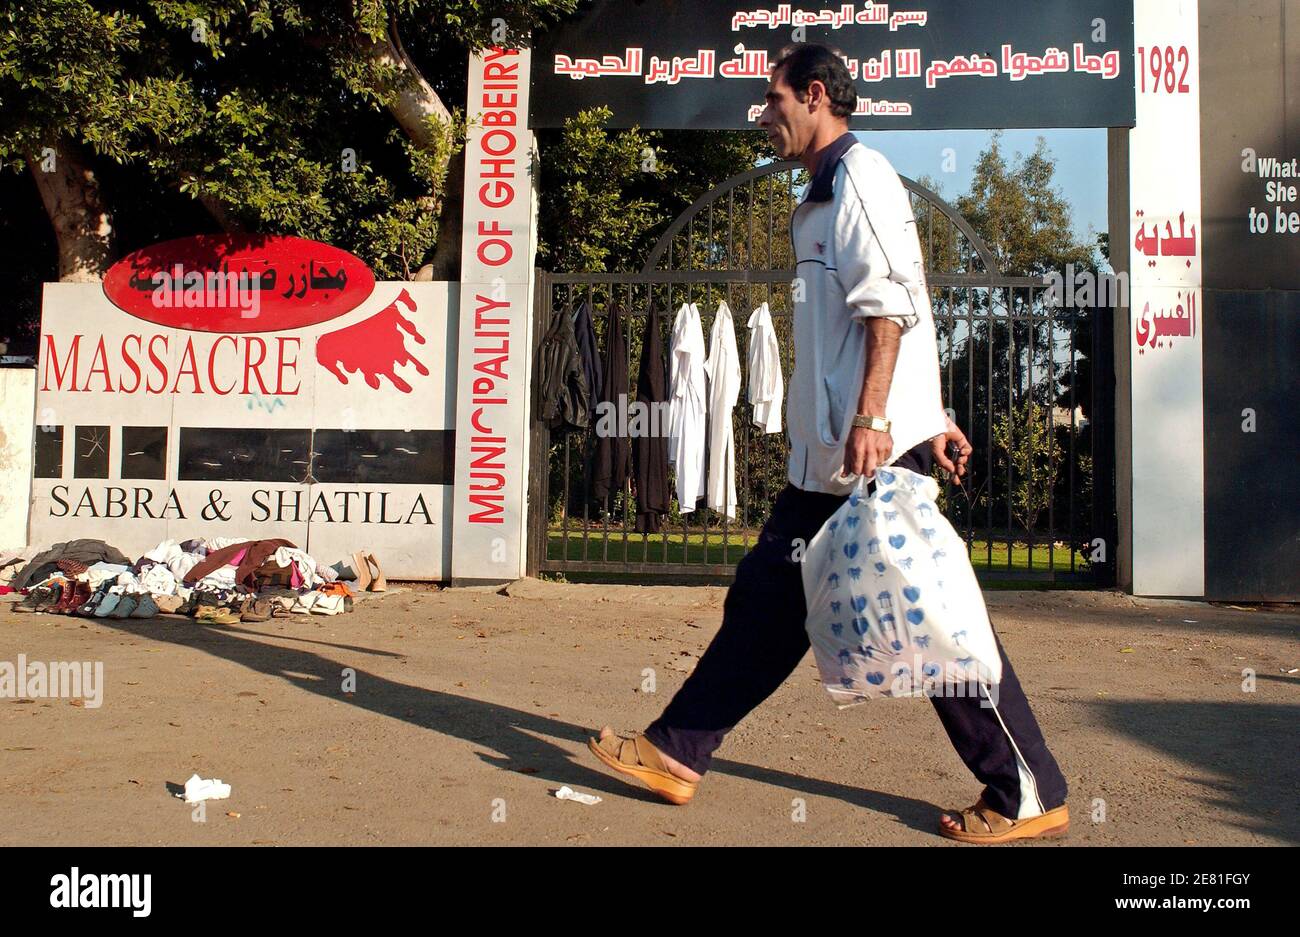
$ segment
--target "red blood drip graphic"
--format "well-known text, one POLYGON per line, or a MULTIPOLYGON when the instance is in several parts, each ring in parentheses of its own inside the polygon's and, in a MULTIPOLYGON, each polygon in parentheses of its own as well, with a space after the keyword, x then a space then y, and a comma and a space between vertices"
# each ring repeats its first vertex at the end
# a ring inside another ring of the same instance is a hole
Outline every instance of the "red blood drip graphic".
POLYGON ((384 375, 401 392, 410 394, 412 387, 394 372, 396 368, 408 363, 414 364, 420 376, 428 376, 428 369, 407 352, 404 331, 422 345, 425 341, 413 323, 404 316, 398 304, 404 304, 412 314, 417 308, 405 288, 390 305, 372 317, 343 329, 320 336, 316 346, 317 361, 345 384, 349 383, 344 372, 360 372, 373 390, 380 387, 379 376, 384 375))

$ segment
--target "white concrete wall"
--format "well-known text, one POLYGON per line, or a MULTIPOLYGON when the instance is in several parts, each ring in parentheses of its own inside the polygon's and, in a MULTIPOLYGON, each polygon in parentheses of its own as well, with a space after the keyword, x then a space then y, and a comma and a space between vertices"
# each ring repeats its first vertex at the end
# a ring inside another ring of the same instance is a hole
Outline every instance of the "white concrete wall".
POLYGON ((388 578, 444 580, 451 578, 451 484, 418 481, 327 483, 294 476, 276 481, 198 481, 180 477, 181 436, 184 428, 448 431, 455 427, 458 285, 453 282, 380 282, 367 300, 339 317, 296 329, 251 333, 237 341, 228 333, 146 324, 111 305, 100 284, 46 283, 39 369, 29 373, 25 401, 5 423, 20 428, 28 451, 22 470, 23 489, 17 518, 34 544, 84 538, 101 539, 134 558, 163 540, 208 536, 285 537, 330 564, 358 550, 374 552, 388 578), (121 474, 124 426, 166 427, 165 477, 150 480, 121 474), (48 412, 50 422, 64 427, 61 476, 31 479, 32 424, 48 412), (77 477, 73 454, 92 437, 77 438, 82 427, 107 434, 93 444, 108 449, 108 467, 104 477, 77 477), (366 354, 343 363, 344 377, 332 372, 317 354, 318 339, 344 333, 366 354), (248 379, 239 347, 249 338, 265 343, 268 364, 262 370, 275 394, 261 395, 257 379, 248 379), (127 337, 142 335, 140 348, 161 350, 157 362, 131 347, 137 375, 126 358, 127 337), (414 331, 398 327, 395 309, 414 331), (276 350, 281 339, 292 342, 287 353, 276 350), (79 356, 71 355, 71 342, 79 336, 79 356), (357 369, 373 369, 373 384, 357 369))
POLYGON ((32 474, 35 386, 35 370, 27 368, 0 368, 0 550, 26 547, 32 474))

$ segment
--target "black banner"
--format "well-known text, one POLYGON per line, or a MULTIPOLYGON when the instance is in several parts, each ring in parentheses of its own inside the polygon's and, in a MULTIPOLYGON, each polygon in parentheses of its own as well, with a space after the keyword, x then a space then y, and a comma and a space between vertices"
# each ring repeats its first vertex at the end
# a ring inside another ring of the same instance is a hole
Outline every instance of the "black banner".
MULTIPOLYGON (((363 925, 382 930, 401 915, 466 914, 471 921, 491 907, 492 921, 503 927, 535 927, 537 906, 579 906, 657 872, 652 852, 644 849, 587 849, 553 845, 546 849, 318 847, 292 848, 189 846, 178 861, 176 850, 155 846, 128 848, 8 845, 0 854, 6 922, 18 933, 23 925, 60 924, 59 932, 117 927, 198 930, 247 930, 254 918, 272 926, 290 922, 297 929, 320 926, 333 933, 363 925), (547 877, 536 874, 537 862, 559 860, 584 888, 561 893, 547 877), (238 869, 224 898, 214 884, 199 881, 194 869, 222 866, 238 869), (441 863, 453 871, 432 882, 428 868, 441 863), (507 882, 511 901, 501 901, 501 882, 507 882)), ((848 837, 835 840, 871 853, 814 847, 776 853, 772 847, 739 849, 699 845, 674 852, 674 868, 704 881, 724 860, 756 895, 792 887, 791 858, 805 878, 841 875, 845 858, 900 864, 924 859, 929 876, 900 876, 890 884, 889 900, 900 923, 924 916, 910 911, 935 900, 931 882, 941 878, 990 895, 1009 893, 1021 920, 1049 920, 1065 914, 1078 923, 1121 921, 1185 929, 1191 919, 1220 931, 1260 927, 1262 919, 1276 920, 1292 908, 1284 851, 1241 847, 1012 848, 999 849, 994 863, 983 847, 920 851, 848 837)), ((705 926, 748 927, 771 910, 764 902, 709 903, 696 918, 705 926)), ((411 840, 439 838, 437 826, 411 832, 411 840)), ((1284 819, 1269 841, 1287 841, 1284 819)), ((1086 844, 1090 832, 1082 823, 1073 841, 1086 844)), ((381 792, 362 809, 383 806, 381 792)), ((642 812, 661 808, 635 803, 642 812)), ((613 842, 635 842, 627 833, 613 842)), ((903 825, 917 822, 908 812, 903 825)))
POLYGON ((1133 59, 1133 0, 908 0, 904 3, 837 3, 821 0, 803 3, 737 2, 730 0, 599 0, 573 21, 537 37, 532 55, 531 128, 557 127, 583 109, 605 104, 614 112, 609 126, 669 129, 753 129, 763 105, 770 67, 782 47, 795 41, 820 42, 840 49, 855 80, 859 104, 849 126, 854 129, 958 129, 1134 126, 1135 118, 1133 59))
MULTIPOLYGON (((1294 15, 1288 23, 1285 4, 1275 0, 1252 10, 1250 30, 1241 28, 1241 11, 1234 5, 1200 5, 1200 55, 1202 80, 1200 90, 1203 259, 1203 285, 1208 289, 1247 290, 1267 289, 1300 290, 1300 126, 1300 69, 1287 63, 1300 62, 1300 23, 1294 15)), ((1234 361, 1239 360, 1241 345, 1228 345, 1221 352, 1234 361)))

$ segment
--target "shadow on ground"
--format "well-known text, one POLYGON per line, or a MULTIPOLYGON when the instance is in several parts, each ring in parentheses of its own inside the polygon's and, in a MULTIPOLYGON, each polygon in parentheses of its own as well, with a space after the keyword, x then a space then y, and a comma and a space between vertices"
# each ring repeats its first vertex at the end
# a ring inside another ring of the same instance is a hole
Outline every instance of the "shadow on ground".
MULTIPOLYGON (((172 621, 134 619, 103 619, 100 623, 141 638, 195 648, 268 676, 278 677, 304 691, 348 703, 359 708, 492 749, 500 755, 479 751, 477 757, 506 771, 524 771, 555 784, 593 789, 612 796, 636 798, 666 809, 672 809, 642 788, 630 786, 598 769, 574 760, 568 751, 537 735, 582 744, 597 731, 527 711, 437 690, 411 686, 362 670, 353 659, 344 663, 303 648, 289 648, 256 640, 260 636, 388 657, 404 655, 284 635, 271 635, 239 628, 193 623, 180 628, 172 621), (341 673, 346 666, 355 669, 361 693, 347 695, 341 692, 341 673)), ((926 832, 935 832, 937 806, 921 800, 797 775, 719 758, 714 760, 710 771, 762 783, 807 796, 832 798, 897 819, 904 826, 926 832)))
POLYGON ((1104 701, 1090 703, 1110 730, 1182 762, 1202 776, 1179 778, 1201 786, 1206 811, 1222 812, 1221 823, 1295 844, 1300 843, 1300 815, 1295 811, 1296 793, 1300 788, 1300 761, 1296 757, 1296 725, 1300 715, 1300 706, 1249 702, 1104 701))

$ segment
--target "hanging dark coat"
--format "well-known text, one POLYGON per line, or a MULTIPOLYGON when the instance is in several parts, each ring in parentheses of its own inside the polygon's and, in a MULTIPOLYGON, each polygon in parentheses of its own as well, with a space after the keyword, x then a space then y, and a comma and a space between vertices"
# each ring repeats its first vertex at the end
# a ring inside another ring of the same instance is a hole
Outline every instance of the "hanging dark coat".
POLYGON ((607 416, 592 415, 597 434, 592 485, 593 496, 600 502, 605 502, 609 496, 622 490, 631 472, 631 451, 628 438, 619 425, 619 411, 626 412, 629 373, 626 334, 626 313, 618 304, 612 304, 609 310, 609 321, 605 337, 605 350, 602 367, 604 378, 600 401, 607 416), (620 395, 624 398, 620 407, 620 395))
POLYGON ((50 549, 38 554, 19 571, 11 583, 12 589, 19 590, 37 584, 59 570, 58 561, 74 560, 89 566, 99 562, 129 566, 132 561, 115 548, 101 540, 90 538, 84 538, 53 544, 50 549))
POLYGON ((556 315, 539 348, 537 365, 540 382, 540 419, 545 421, 554 435, 584 429, 589 425, 591 401, 572 321, 567 313, 561 309, 556 315))
POLYGON ((593 408, 603 389, 603 379, 602 366, 599 354, 590 304, 585 301, 580 307, 573 321, 578 347, 590 400, 593 408))
POLYGON ((646 431, 636 436, 633 442, 633 478, 637 507, 635 530, 639 532, 660 532, 663 518, 669 511, 671 493, 668 477, 667 407, 661 405, 667 402, 667 377, 658 306, 652 302, 647 314, 642 343, 636 401, 646 406, 646 431))

